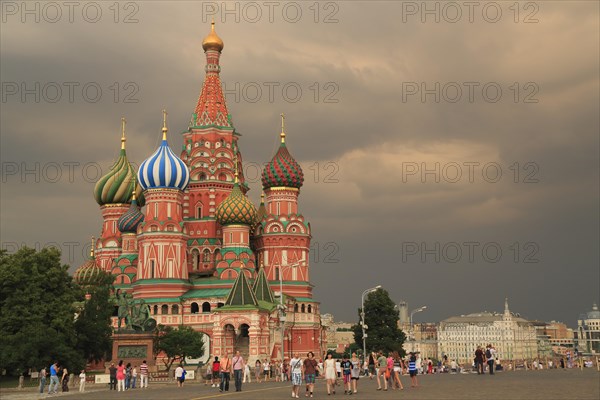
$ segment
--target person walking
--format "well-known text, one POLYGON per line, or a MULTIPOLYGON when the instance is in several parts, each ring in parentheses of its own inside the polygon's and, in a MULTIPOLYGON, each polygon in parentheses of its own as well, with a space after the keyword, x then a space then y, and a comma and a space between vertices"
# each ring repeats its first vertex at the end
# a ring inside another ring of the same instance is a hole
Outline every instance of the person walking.
POLYGON ((409 373, 411 380, 411 387, 418 387, 418 383, 417 376, 418 372, 416 364, 417 358, 416 356, 412 351, 409 356, 409 360, 408 367, 409 373))
POLYGON ((187 369, 186 371, 185 367, 182 367, 183 369, 180 381, 181 381, 181 387, 183 387, 186 379, 187 373, 187 369))
MULTIPOLYGON (((212 384, 212 363, 208 362, 206 364, 205 377, 205 381, 204 385, 207 386, 209 383, 212 384)), ((209 355, 209 359, 210 361, 210 357, 209 355)))
POLYGON ((145 359, 140 366, 140 388, 148 388, 149 369, 145 359))
POLYGON ((49 394, 53 393, 56 394, 58 389, 59 384, 58 373, 59 364, 55 361, 53 365, 51 365, 50 370, 50 381, 48 393, 49 394))
POLYGON ((218 356, 215 356, 212 365, 212 387, 216 387, 220 386, 216 383, 220 381, 220 361, 218 356))
POLYGON ((138 366, 134 365, 131 371, 131 389, 135 389, 136 388, 137 374, 137 367, 138 366))
POLYGON ((261 359, 257 359, 255 363, 255 377, 257 382, 260 383, 261 383, 260 377, 262 372, 262 364, 260 360, 261 359))
POLYGON ((131 382, 131 363, 127 363, 125 370, 125 390, 127 390, 130 388, 131 382))
POLYGON ((357 393, 357 389, 358 381, 360 377, 361 368, 360 364, 360 360, 358 358, 356 353, 352 353, 352 357, 350 361, 352 365, 351 374, 352 387, 352 391, 355 395, 357 393))
POLYGON ((226 353, 225 357, 221 359, 220 364, 220 368, 221 380, 219 388, 221 392, 229 390, 229 386, 231 370, 231 362, 229 358, 229 353, 226 353))
POLYGON ((40 383, 40 394, 43 394, 45 389, 47 372, 45 367, 42 367, 42 368, 39 373, 40 383))
POLYGON ((177 367, 175 371, 175 378, 178 387, 182 387, 183 382, 182 381, 183 372, 184 370, 182 364, 180 363, 177 367))
POLYGON ((264 382, 268 382, 269 381, 270 369, 270 364, 268 360, 266 359, 264 359, 264 361, 262 365, 263 367, 264 382))
POLYGON ((371 352, 369 356, 368 365, 368 371, 370 380, 371 380, 374 378, 372 377, 376 375, 376 366, 375 368, 376 360, 376 356, 374 352, 371 352))
POLYGON ((125 380, 126 376, 125 367, 123 361, 124 360, 120 360, 117 367, 117 371, 116 375, 117 381, 117 390, 118 392, 123 391, 125 391, 125 380))
POLYGON ((117 368, 116 368, 114 363, 111 363, 111 365, 109 368, 109 375, 110 379, 109 384, 109 390, 116 390, 117 388, 117 368))
POLYGON ((69 376, 68 369, 65 367, 63 367, 62 370, 62 376, 61 380, 62 392, 68 392, 69 390, 68 383, 70 378, 69 376))
POLYGON ((247 383, 245 382, 251 383, 251 377, 252 373, 251 372, 250 366, 247 362, 246 364, 245 362, 244 371, 243 383, 247 383))
POLYGON ((243 374, 245 367, 245 362, 239 351, 236 351, 236 355, 234 357, 232 361, 232 367, 235 384, 236 392, 242 391, 242 380, 243 374))
POLYGON ((340 367, 342 371, 344 387, 344 394, 352 395, 351 372, 352 368, 352 364, 346 355, 344 355, 342 360, 340 364, 340 367))
POLYGON ((86 375, 84 368, 79 375, 79 392, 83 392, 85 391, 86 375))
POLYGON ((314 386, 316 377, 316 373, 318 369, 318 364, 314 357, 314 352, 307 352, 307 358, 303 362, 303 372, 305 380, 306 386, 306 392, 305 396, 313 398, 314 386))
POLYGON ((384 356, 382 351, 378 351, 377 366, 377 380, 378 386, 377 390, 382 390, 380 378, 382 378, 384 385, 384 391, 388 391, 387 384, 386 374, 387 368, 387 358, 384 356))
POLYGON ((336 378, 335 361, 333 357, 332 353, 327 353, 327 357, 324 362, 325 375, 327 391, 328 395, 330 395, 332 390, 335 395, 335 384, 336 378))
POLYGON ((489 374, 492 375, 494 374, 494 370, 495 356, 496 352, 494 348, 493 348, 491 344, 488 344, 485 354, 489 368, 489 374))
POLYGON ((483 367, 484 362, 483 361, 484 353, 481 347, 482 346, 478 346, 475 352, 475 365, 477 370, 477 374, 480 375, 484 374, 484 365, 483 367))
POLYGON ((394 351, 392 354, 393 363, 393 367, 391 372, 392 378, 393 387, 403 390, 404 388, 400 378, 402 373, 402 360, 398 352, 394 351))
POLYGON ((299 389, 302 383, 302 374, 303 368, 302 370, 303 363, 299 356, 300 355, 296 352, 293 356, 292 360, 290 362, 291 373, 292 387, 292 398, 299 398, 299 389))

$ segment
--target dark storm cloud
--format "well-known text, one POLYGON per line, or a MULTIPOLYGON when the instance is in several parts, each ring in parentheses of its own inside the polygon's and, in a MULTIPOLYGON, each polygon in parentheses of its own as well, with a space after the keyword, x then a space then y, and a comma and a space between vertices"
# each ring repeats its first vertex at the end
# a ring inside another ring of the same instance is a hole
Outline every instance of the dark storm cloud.
MULTIPOLYGON (((411 306, 428 305, 427 312, 417 316, 430 320, 486 309, 501 310, 503 297, 510 297, 511 308, 531 318, 564 320, 572 324, 576 316, 598 300, 598 108, 598 2, 538 2, 537 23, 522 23, 530 10, 521 10, 517 24, 508 3, 501 2, 503 19, 492 24, 476 12, 474 21, 444 22, 405 13, 408 2, 337 2, 336 23, 322 23, 333 9, 322 8, 317 22, 305 4, 301 20, 292 24, 276 13, 272 24, 265 16, 256 23, 217 14, 217 31, 225 42, 221 75, 236 128, 242 133, 241 147, 255 202, 261 192, 255 167, 271 158, 278 144, 279 113, 286 112, 289 149, 303 166, 306 178, 299 206, 314 228, 312 274, 316 298, 339 319, 354 320, 362 289, 382 283, 396 300, 405 299, 411 306), (464 257, 457 262, 405 254, 413 243, 428 245, 473 242, 500 246, 503 258, 492 263, 480 254, 471 262, 464 257), (436 103, 432 95, 407 95, 407 88, 434 88, 436 83, 450 90, 436 103), (503 175, 497 182, 488 182, 480 169, 488 162, 501 167, 503 175), (502 97, 496 104, 485 99, 481 88, 487 84, 502 88, 502 97), (453 184, 441 171, 455 164, 462 166, 463 178, 453 184), (286 84, 300 87, 303 95, 294 103, 281 90, 286 84), (432 175, 408 174, 413 167, 440 168, 437 183, 432 175), (480 163, 473 182, 468 182, 465 163, 480 163), (352 305, 339 303, 340 290, 357 294, 352 305), (525 263, 529 242, 537 246, 534 263, 525 263), (473 103, 468 100, 466 82, 478 83, 473 103), (463 90, 462 98, 454 103, 448 101, 457 86, 463 90), (276 82, 272 102, 267 88, 270 82, 276 82), (538 183, 523 183, 526 177, 537 179, 538 183)), ((180 136, 196 103, 204 74, 204 58, 200 43, 210 27, 201 2, 137 2, 136 23, 115 23, 106 7, 101 22, 89 23, 77 15, 74 22, 21 22, 19 14, 2 23, 2 83, 78 82, 73 103, 64 96, 57 103, 15 95, 2 102, 2 167, 18 165, 16 175, 2 175, 2 243, 55 243, 78 248, 66 261, 75 266, 83 261, 89 236, 99 234, 100 214, 91 194, 97 165, 105 173, 119 152, 120 116, 127 117, 128 158, 137 165, 154 150, 160 138, 161 109, 169 110, 170 144, 177 153, 181 147, 180 136), (102 98, 96 103, 85 100, 80 88, 91 83, 101 86, 102 98), (52 163, 60 164, 62 177, 53 182, 52 163), (39 174, 23 174, 22 167, 35 169, 39 162, 39 174), (66 162, 73 166, 72 180, 66 162)), ((120 22, 130 10, 121 10, 120 22)))

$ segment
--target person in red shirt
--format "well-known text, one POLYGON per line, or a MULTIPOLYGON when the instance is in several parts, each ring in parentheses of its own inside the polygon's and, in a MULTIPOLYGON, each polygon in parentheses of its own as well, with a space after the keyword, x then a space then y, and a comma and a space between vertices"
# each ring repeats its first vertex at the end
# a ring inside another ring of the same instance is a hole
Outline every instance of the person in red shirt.
POLYGON ((212 387, 216 387, 218 386, 217 382, 220 381, 220 364, 219 357, 215 356, 212 366, 212 387))
POLYGON ((117 390, 120 391, 125 391, 125 376, 126 378, 125 371, 125 367, 123 364, 123 360, 120 360, 118 364, 117 371, 117 390))

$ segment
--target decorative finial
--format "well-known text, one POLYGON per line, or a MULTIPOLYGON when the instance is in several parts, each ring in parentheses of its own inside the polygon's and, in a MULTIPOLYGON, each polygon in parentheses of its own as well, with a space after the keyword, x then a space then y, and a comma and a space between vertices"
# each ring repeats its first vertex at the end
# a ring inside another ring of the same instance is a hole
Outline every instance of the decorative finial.
POLYGON ((284 123, 285 117, 284 113, 282 113, 280 114, 281 118, 281 131, 280 135, 281 139, 281 143, 285 143, 285 137, 286 135, 284 129, 284 123))
POLYGON ((94 258, 95 254, 94 248, 95 246, 95 238, 93 235, 91 238, 91 245, 90 254, 90 258, 94 258))
POLYGON ((126 119, 123 117, 121 118, 122 130, 121 145, 121 149, 125 150, 125 141, 126 143, 125 131, 126 119))
POLYGON ((239 182, 238 177, 238 163, 237 152, 234 156, 233 163, 234 161, 234 183, 238 183, 239 182))
POLYGON ((163 125, 162 130, 163 136, 162 140, 167 140, 167 134, 168 130, 167 125, 167 112, 164 108, 163 111, 163 125))
POLYGON ((261 204, 265 203, 264 202, 265 195, 263 190, 262 192, 261 190, 261 204))

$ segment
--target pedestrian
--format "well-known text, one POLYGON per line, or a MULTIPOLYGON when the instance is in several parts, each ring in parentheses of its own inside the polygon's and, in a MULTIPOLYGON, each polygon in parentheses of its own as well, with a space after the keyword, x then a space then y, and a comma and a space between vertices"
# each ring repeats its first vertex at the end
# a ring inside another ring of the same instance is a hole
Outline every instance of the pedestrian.
POLYGON ((333 357, 332 353, 327 353, 327 357, 324 362, 325 375, 327 391, 328 395, 330 395, 332 390, 335 395, 335 384, 336 378, 335 361, 333 357))
POLYGON ((184 369, 183 368, 182 364, 180 363, 177 367, 175 371, 175 378, 178 387, 182 387, 183 382, 182 379, 184 369))
POLYGON ((185 367, 182 367, 183 369, 181 377, 181 387, 185 386, 184 385, 184 383, 186 379, 187 373, 187 369, 186 371, 185 367))
POLYGON ((338 359, 337 358, 335 363, 336 371, 336 376, 337 376, 336 382, 336 386, 340 384, 337 382, 337 378, 338 379, 342 378, 341 361, 338 359))
POLYGON ((388 383, 388 387, 391 387, 393 390, 394 384, 393 372, 394 360, 391 351, 386 359, 387 363, 386 378, 388 383))
POLYGON ((243 375, 245 368, 245 362, 239 351, 236 351, 236 355, 234 357, 232 361, 232 368, 234 377, 236 392, 242 391, 242 381, 243 375))
POLYGON ((264 381, 267 382, 269 381, 270 368, 270 364, 268 360, 266 359, 264 359, 263 365, 263 369, 264 381))
POLYGON ((84 368, 79 375, 79 392, 83 392, 85 391, 86 375, 84 368))
POLYGON ((218 356, 215 356, 212 365, 212 383, 213 381, 212 387, 218 387, 217 381, 218 382, 220 382, 220 361, 218 356))
POLYGON ((374 352, 371 352, 369 356, 368 365, 369 378, 372 380, 376 373, 375 363, 376 357, 374 352))
POLYGON ((43 394, 44 392, 46 381, 47 372, 45 367, 42 367, 42 368, 39 373, 40 383, 40 394, 43 394))
POLYGON ((220 392, 227 391, 229 390, 230 375, 231 367, 231 362, 229 358, 229 353, 227 352, 224 358, 221 359, 220 364, 220 368, 221 380, 219 388, 220 388, 220 392))
POLYGON ((131 380, 131 363, 127 363, 125 370, 125 390, 127 390, 130 388, 131 380))
POLYGON ((62 376, 61 380, 62 392, 68 392, 69 390, 68 384, 69 380, 69 376, 68 369, 65 367, 63 367, 62 370, 62 376))
POLYGON ((148 388, 149 369, 145 359, 140 366, 140 388, 148 388))
POLYGON ((379 351, 377 355, 378 355, 377 362, 377 380, 378 386, 377 390, 382 390, 380 378, 384 379, 383 380, 384 386, 384 391, 388 391, 387 384, 386 374, 387 368, 387 359, 384 355, 382 351, 379 351))
POLYGON ((565 368, 565 363, 564 358, 561 357, 560 362, 560 368, 563 369, 565 368))
POLYGON ((131 372, 131 388, 134 389, 136 388, 137 374, 137 367, 138 366, 134 365, 131 372))
POLYGON ((305 396, 313 398, 314 387, 316 376, 318 369, 318 364, 314 357, 314 352, 307 352, 307 358, 303 362, 303 372, 305 380, 306 386, 306 392, 305 396))
POLYGON ((484 353, 481 347, 482 346, 478 346, 475 352, 475 364, 477 371, 478 375, 483 375, 484 373, 483 359, 484 353))
POLYGON ((116 368, 114 363, 111 363, 111 365, 109 368, 109 374, 110 378, 109 389, 112 390, 116 390, 117 388, 117 368, 116 368))
POLYGON ((278 360, 274 363, 274 367, 275 371, 274 370, 275 377, 275 381, 277 382, 282 381, 282 376, 281 378, 282 370, 281 364, 278 360))
POLYGON ((255 377, 257 382, 260 383, 261 383, 260 376, 262 372, 262 365, 260 359, 257 359, 255 363, 255 377))
POLYGON ((48 394, 54 393, 55 394, 57 393, 58 385, 59 387, 58 370, 59 366, 58 362, 55 361, 53 365, 50 366, 50 381, 48 394))
MULTIPOLYGON (((207 386, 210 382, 212 385, 212 363, 208 362, 206 364, 205 378, 205 382, 204 385, 207 386)), ((210 356, 209 359, 210 361, 210 356)))
POLYGON ((360 365, 360 361, 358 358, 356 353, 352 353, 352 357, 350 360, 352 364, 351 375, 352 387, 352 391, 355 395, 357 392, 357 387, 358 381, 360 377, 361 366, 360 365))
POLYGON ((433 374, 433 363, 432 361, 428 356, 427 361, 428 374, 433 374))
POLYGON ((404 388, 402 383, 400 377, 402 373, 402 360, 398 352, 394 351, 392 354, 393 363, 392 376, 393 387, 403 390, 404 388))
POLYGON ((125 380, 126 376, 124 363, 123 360, 120 360, 117 367, 117 371, 116 375, 117 381, 117 391, 125 391, 125 380))
POLYGON ((457 362, 453 359, 452 358, 450 365, 451 374, 456 374, 458 371, 458 366, 457 362))
POLYGON ((487 361, 489 368, 489 374, 492 375, 494 374, 494 363, 496 351, 495 350, 490 343, 489 345, 488 343, 487 349, 485 353, 487 360, 487 361))
POLYGON ((290 362, 291 375, 292 385, 292 398, 299 398, 299 389, 302 383, 302 372, 303 362, 300 358, 297 352, 293 354, 293 357, 290 362))
POLYGON ((416 365, 417 357, 412 351, 409 355, 409 360, 408 367, 409 373, 411 380, 411 387, 418 387, 418 383, 417 376, 418 371, 416 365))
POLYGON ((346 355, 344 355, 340 365, 342 371, 344 386, 344 394, 352 395, 351 372, 352 368, 352 364, 346 355))
POLYGON ((247 363, 245 363, 244 368, 244 372, 243 383, 247 383, 245 382, 251 383, 251 378, 252 372, 251 374, 250 365, 247 363))

